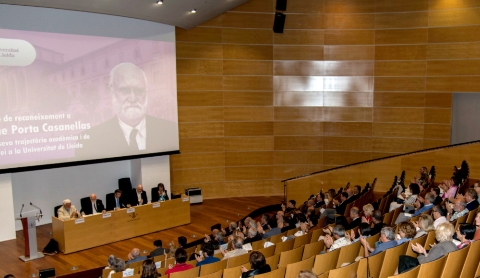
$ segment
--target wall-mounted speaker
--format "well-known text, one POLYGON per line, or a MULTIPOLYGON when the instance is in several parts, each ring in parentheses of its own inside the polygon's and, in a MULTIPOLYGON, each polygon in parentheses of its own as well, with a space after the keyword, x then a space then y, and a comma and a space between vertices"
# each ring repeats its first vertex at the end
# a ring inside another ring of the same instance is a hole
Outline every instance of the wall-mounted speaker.
POLYGON ((282 11, 286 11, 287 1, 288 0, 277 0, 276 5, 276 10, 282 11))
POLYGON ((273 29, 274 33, 283 33, 286 16, 286 15, 280 12, 276 12, 275 14, 274 23, 273 29))

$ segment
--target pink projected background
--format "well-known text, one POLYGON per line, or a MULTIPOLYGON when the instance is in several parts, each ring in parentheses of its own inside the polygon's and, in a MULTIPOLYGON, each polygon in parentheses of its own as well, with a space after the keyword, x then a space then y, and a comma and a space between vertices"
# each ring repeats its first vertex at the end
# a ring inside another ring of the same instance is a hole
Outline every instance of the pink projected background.
MULTIPOLYGON (((23 40, 31 44, 35 50, 35 60, 29 66, 5 66, 6 53, 15 54, 11 49, 15 49, 0 43, 0 168, 5 168, 74 161, 76 137, 88 127, 93 127, 105 122, 115 116, 112 106, 112 100, 108 87, 110 69, 121 63, 133 63, 145 72, 148 83, 147 88, 148 100, 147 115, 177 123, 176 75, 175 62, 175 44, 171 42, 152 41, 73 35, 46 33, 0 29, 0 39, 23 40), (67 125, 69 130, 65 131, 67 125)), ((155 152, 178 150, 178 133, 165 135, 155 152)), ((116 154, 107 154, 112 157, 116 154)))

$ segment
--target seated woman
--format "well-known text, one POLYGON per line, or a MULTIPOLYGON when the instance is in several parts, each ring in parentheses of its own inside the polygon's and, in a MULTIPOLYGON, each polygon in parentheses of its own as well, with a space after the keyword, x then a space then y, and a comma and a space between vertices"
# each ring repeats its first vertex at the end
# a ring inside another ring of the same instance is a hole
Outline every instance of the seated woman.
POLYGON ((255 251, 254 251, 250 253, 250 257, 249 261, 252 269, 251 270, 247 270, 243 265, 241 268, 242 274, 241 278, 252 277, 256 275, 267 273, 271 271, 270 265, 266 264, 266 260, 264 256, 261 252, 255 251))
POLYGON ((111 278, 112 274, 125 271, 126 270, 132 270, 130 269, 126 269, 125 262, 124 260, 119 258, 115 258, 115 260, 112 266, 111 265, 112 270, 109 274, 107 278, 111 278))
POLYGON ((475 222, 474 220, 476 227, 476 231, 474 236, 474 240, 480 240, 480 210, 476 215, 475 222))
POLYGON ((436 239, 438 243, 432 247, 428 253, 428 255, 426 251, 423 246, 417 243, 415 246, 412 246, 413 251, 419 253, 418 260, 420 264, 432 261, 437 259, 445 255, 450 252, 457 250, 457 248, 452 241, 452 239, 454 232, 454 228, 452 224, 446 222, 438 225, 435 234, 436 239))
POLYGON ((169 198, 167 192, 163 183, 159 183, 157 186, 158 191, 153 193, 156 193, 152 195, 152 202, 160 202, 164 201, 169 200, 169 198))
POLYGON ((466 223, 463 223, 459 225, 459 227, 456 232, 457 238, 460 242, 460 244, 456 246, 459 249, 463 248, 470 244, 471 240, 473 240, 475 233, 476 230, 474 225, 466 223))
POLYGON ((398 273, 402 273, 420 264, 427 263, 435 260, 439 258, 444 256, 450 252, 458 250, 456 246, 452 241, 454 232, 454 228, 452 224, 448 222, 445 222, 438 225, 435 231, 435 236, 438 243, 432 247, 428 253, 422 245, 417 243, 411 247, 413 251, 419 254, 417 258, 412 257, 404 255, 399 256, 398 273))
POLYGON ((362 222, 369 223, 370 223, 372 214, 374 210, 374 208, 372 204, 369 203, 363 206, 363 210, 364 216, 362 218, 362 222))
POLYGON ((402 198, 399 197, 395 203, 395 201, 390 204, 390 208, 389 211, 391 211, 403 205, 408 206, 412 206, 413 209, 413 205, 416 200, 419 193, 420 193, 420 189, 419 185, 415 183, 410 183, 409 188, 410 193, 402 193, 401 196, 402 198))
POLYGON ((171 273, 179 272, 187 270, 193 268, 193 265, 187 264, 186 263, 187 257, 187 253, 185 249, 183 248, 179 248, 175 251, 175 255, 174 255, 176 263, 175 265, 169 265, 168 268, 165 273, 169 278, 171 273))
POLYGON ((429 215, 420 214, 418 221, 414 223, 415 227, 418 228, 418 229, 414 238, 417 238, 427 234, 429 232, 435 230, 435 228, 433 224, 434 223, 433 218, 429 215))
POLYGON ((142 273, 140 277, 143 278, 156 278, 160 277, 157 272, 157 269, 155 263, 152 259, 147 259, 143 262, 142 267, 142 273))
POLYGON ((401 222, 399 225, 399 233, 397 236, 397 244, 399 245, 410 240, 414 238, 416 234, 416 229, 414 225, 410 222, 406 221, 405 222, 401 222))

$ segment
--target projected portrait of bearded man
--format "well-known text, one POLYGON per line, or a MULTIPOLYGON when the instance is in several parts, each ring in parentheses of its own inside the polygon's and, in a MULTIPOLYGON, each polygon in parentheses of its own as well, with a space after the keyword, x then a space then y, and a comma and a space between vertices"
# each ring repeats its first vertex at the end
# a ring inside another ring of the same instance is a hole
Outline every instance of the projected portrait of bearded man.
POLYGON ((168 136, 173 135, 177 138, 178 130, 177 123, 154 117, 147 114, 148 98, 147 88, 148 84, 146 76, 143 70, 137 66, 131 63, 121 63, 113 68, 110 72, 110 77, 108 86, 112 99, 112 104, 115 115, 113 118, 82 133, 81 136, 87 135, 88 139, 79 141, 84 145, 76 151, 76 156, 84 159, 91 158, 97 158, 117 156, 124 156, 140 154, 147 152, 155 152, 162 150, 163 139, 168 136))

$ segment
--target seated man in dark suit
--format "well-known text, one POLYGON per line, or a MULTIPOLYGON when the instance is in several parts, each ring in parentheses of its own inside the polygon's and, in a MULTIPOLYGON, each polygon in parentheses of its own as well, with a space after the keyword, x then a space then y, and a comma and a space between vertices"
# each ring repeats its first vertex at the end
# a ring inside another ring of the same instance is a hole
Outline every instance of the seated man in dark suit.
POLYGON ((143 187, 140 183, 136 188, 132 190, 130 205, 132 206, 136 206, 146 204, 148 203, 148 200, 146 192, 143 189, 143 187))
POLYGON ((170 250, 162 247, 162 241, 160 240, 155 240, 153 244, 154 244, 155 249, 150 253, 149 257, 159 256, 162 255, 167 254, 171 251, 170 250))
POLYGON ((350 223, 345 227, 345 230, 350 230, 355 228, 358 227, 362 220, 361 219, 359 216, 359 208, 355 207, 352 207, 350 211, 350 218, 352 219, 350 223))
POLYGON ((114 195, 109 196, 108 194, 107 197, 106 203, 107 207, 107 211, 115 210, 128 207, 131 206, 127 204, 122 196, 122 192, 120 189, 116 189, 114 193, 114 195))
POLYGON ((475 190, 476 189, 470 188, 466 191, 465 195, 465 199, 467 203, 467 204, 466 208, 470 211, 477 209, 479 207, 479 203, 477 199, 478 196, 475 190))
POLYGON ((93 192, 90 196, 90 202, 88 202, 84 208, 82 203, 82 207, 81 214, 84 215, 88 215, 101 213, 105 213, 106 211, 102 201, 103 200, 97 199, 96 194, 93 194, 93 192))

